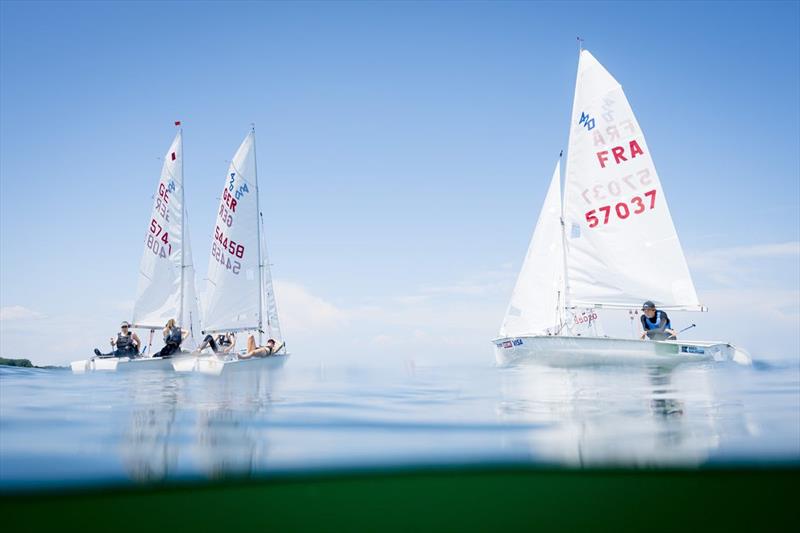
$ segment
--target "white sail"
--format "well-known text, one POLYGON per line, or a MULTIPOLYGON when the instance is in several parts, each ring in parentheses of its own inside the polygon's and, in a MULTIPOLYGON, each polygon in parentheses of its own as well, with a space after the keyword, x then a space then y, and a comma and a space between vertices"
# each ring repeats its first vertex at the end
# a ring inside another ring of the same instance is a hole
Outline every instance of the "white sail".
POLYGON ((563 257, 561 217, 560 160, 554 172, 522 267, 516 282, 509 305, 500 330, 500 335, 504 337, 557 334, 560 330, 564 308, 563 293, 563 257))
POLYGON ((134 305, 133 320, 134 327, 153 329, 161 329, 169 319, 177 319, 182 310, 181 299, 182 265, 184 261, 184 253, 182 239, 184 221, 182 200, 183 194, 182 135, 179 131, 166 154, 154 200, 151 216, 148 221, 143 254, 140 265, 136 301, 134 305))
POLYGON ((263 219, 261 225, 261 239, 262 261, 263 292, 264 296, 263 303, 263 320, 266 333, 268 337, 279 341, 283 340, 277 309, 277 304, 273 286, 271 272, 263 227, 263 219))
POLYGON ((191 249, 191 241, 189 231, 188 212, 184 212, 185 225, 184 230, 184 243, 183 252, 185 257, 184 266, 184 286, 183 297, 182 316, 179 323, 183 329, 188 330, 189 335, 182 344, 182 348, 190 350, 194 349, 202 338, 201 333, 201 319, 196 291, 195 280, 195 271, 191 249))
POLYGON ((203 323, 206 332, 257 330, 261 327, 260 253, 258 203, 254 134, 252 130, 242 143, 233 158, 227 172, 217 213, 208 272, 208 287, 205 299, 203 323))
POLYGON ((646 300, 653 300, 659 308, 697 310, 701 308, 650 152, 643 134, 620 85, 588 51, 583 50, 580 55, 572 113, 566 174, 564 204, 567 251, 567 296, 570 307, 591 307, 628 308, 639 306, 646 300))

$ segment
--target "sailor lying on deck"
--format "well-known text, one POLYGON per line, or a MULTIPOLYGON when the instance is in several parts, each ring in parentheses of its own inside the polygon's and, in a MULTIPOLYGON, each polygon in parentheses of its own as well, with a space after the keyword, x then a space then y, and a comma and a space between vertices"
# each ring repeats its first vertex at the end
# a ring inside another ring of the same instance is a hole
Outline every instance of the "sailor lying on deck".
POLYGON ((236 337, 234 333, 228 331, 228 333, 217 335, 216 339, 211 335, 206 335, 203 342, 198 347, 195 353, 198 353, 207 347, 211 347, 211 348, 215 354, 226 354, 232 351, 235 345, 236 337))
POLYGON ((273 338, 268 340, 266 346, 258 347, 256 344, 254 336, 250 335, 247 342, 247 353, 239 355, 239 359, 247 359, 255 357, 265 357, 276 353, 282 346, 283 344, 276 346, 276 342, 273 338))
POLYGON ((166 324, 163 333, 165 345, 160 351, 153 354, 153 357, 169 357, 175 353, 180 351, 180 345, 184 339, 188 336, 189 332, 180 328, 176 323, 175 319, 170 319, 166 324))
POLYGON ((643 329, 641 336, 642 339, 648 338, 651 340, 664 340, 676 338, 676 332, 671 327, 670 320, 666 312, 656 309, 655 304, 651 301, 645 301, 642 307, 643 315, 640 316, 643 329))
POLYGON ((111 353, 103 354, 96 348, 94 350, 95 355, 99 356, 134 357, 138 354, 141 343, 138 335, 134 332, 130 331, 130 325, 127 321, 123 321, 121 325, 121 331, 116 338, 111 337, 110 344, 114 349, 111 353))

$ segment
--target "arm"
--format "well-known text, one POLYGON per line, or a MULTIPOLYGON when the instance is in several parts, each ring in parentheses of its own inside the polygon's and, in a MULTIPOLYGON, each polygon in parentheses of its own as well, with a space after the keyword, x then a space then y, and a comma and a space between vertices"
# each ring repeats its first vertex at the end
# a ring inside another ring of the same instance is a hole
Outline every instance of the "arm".
POLYGON ((138 336, 134 331, 132 334, 132 338, 133 342, 137 349, 139 349, 141 346, 141 342, 138 336))
POLYGON ((233 351, 235 347, 236 342, 236 338, 235 334, 229 332, 228 337, 228 338, 231 344, 223 349, 223 353, 229 353, 233 351))
POLYGON ((185 340, 189 335, 189 331, 184 329, 181 329, 181 336, 182 340, 185 340))

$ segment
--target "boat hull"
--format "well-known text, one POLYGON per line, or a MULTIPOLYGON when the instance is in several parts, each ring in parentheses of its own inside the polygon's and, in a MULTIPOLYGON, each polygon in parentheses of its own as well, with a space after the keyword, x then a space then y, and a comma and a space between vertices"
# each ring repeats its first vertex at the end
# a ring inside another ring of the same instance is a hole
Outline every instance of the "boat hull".
POLYGON ((500 365, 511 365, 521 363, 539 363, 557 366, 624 365, 644 365, 673 366, 688 362, 717 361, 733 361, 743 364, 750 364, 751 360, 747 352, 728 343, 700 341, 657 341, 599 337, 539 336, 498 338, 494 340, 496 361, 500 365))
POLYGON ((266 357, 244 359, 240 359, 229 356, 205 355, 194 357, 180 358, 172 362, 172 368, 177 372, 195 372, 210 375, 225 375, 243 372, 260 372, 278 369, 284 365, 290 354, 279 354, 266 357))
POLYGON ((148 370, 173 371, 173 361, 189 358, 185 356, 171 358, 151 357, 134 358, 122 357, 100 357, 71 362, 70 365, 73 373, 139 371, 148 370))

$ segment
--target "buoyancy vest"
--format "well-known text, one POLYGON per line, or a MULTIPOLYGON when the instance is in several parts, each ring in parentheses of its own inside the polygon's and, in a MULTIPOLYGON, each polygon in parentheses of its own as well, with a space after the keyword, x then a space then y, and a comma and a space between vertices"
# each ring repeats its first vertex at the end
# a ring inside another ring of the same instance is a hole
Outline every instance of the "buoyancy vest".
POLYGON ((135 351, 135 347, 133 343, 132 334, 131 332, 128 332, 126 336, 121 333, 118 334, 116 342, 116 349, 124 351, 135 351))
POLYGON ((166 343, 180 345, 182 341, 182 335, 181 328, 175 325, 169 332, 165 340, 166 343))
POLYGON ((227 335, 219 335, 218 337, 217 335, 216 343, 220 346, 228 346, 232 345, 232 343, 227 335))
POLYGON ((662 317, 666 317, 666 321, 665 326, 667 329, 671 329, 671 324, 669 319, 667 315, 661 311, 657 311, 655 316, 653 318, 653 323, 649 318, 642 314, 643 324, 647 330, 651 330, 658 329, 658 326, 661 321, 662 317))

